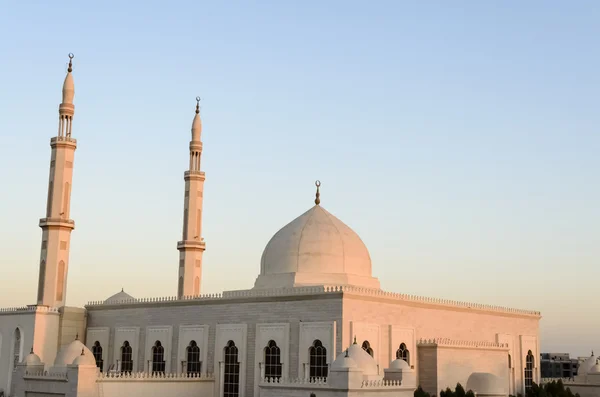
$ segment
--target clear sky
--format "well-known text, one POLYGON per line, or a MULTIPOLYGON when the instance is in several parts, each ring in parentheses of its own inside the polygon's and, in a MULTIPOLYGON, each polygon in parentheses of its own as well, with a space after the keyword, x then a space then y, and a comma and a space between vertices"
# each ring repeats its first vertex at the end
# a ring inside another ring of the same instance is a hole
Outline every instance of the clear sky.
POLYGON ((0 12, 0 129, 2 153, 0 157, 0 267, 3 283, 0 306, 24 305, 35 302, 41 232, 37 223, 45 213, 51 138, 57 132, 57 112, 69 52, 74 52, 75 114, 72 134, 77 139, 71 217, 75 220, 68 283, 68 304, 104 299, 123 288, 135 297, 164 296, 176 294, 178 257, 176 243, 181 237, 184 189, 183 174, 188 165, 188 145, 196 95, 202 96, 205 186, 204 221, 205 252, 202 289, 207 293, 252 287, 264 247, 274 232, 313 205, 315 179, 322 180, 322 205, 359 233, 371 252, 374 272, 386 290, 538 310, 542 311, 542 349, 583 355, 600 346, 598 284, 600 277, 600 72, 600 4, 596 1, 333 1, 191 2, 6 2, 0 12))

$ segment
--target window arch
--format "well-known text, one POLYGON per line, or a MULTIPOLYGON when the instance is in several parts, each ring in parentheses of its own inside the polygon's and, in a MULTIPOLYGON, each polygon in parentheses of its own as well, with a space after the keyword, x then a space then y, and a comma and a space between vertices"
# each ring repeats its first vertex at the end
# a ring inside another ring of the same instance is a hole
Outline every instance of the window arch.
POLYGON ((529 350, 526 357, 526 365, 524 371, 525 388, 526 392, 530 390, 532 386, 533 382, 534 357, 531 350, 529 350))
POLYGON ((263 376, 266 378, 281 378, 282 374, 281 352, 279 348, 274 340, 270 340, 264 350, 265 375, 263 376))
POLYGON ((374 355, 373 349, 371 348, 370 343, 368 340, 365 340, 362 344, 362 349, 366 351, 372 358, 374 355))
POLYGON ((194 280, 194 295, 199 295, 200 287, 200 279, 197 275, 194 280))
POLYGON ((224 368, 223 397, 239 397, 240 368, 240 364, 238 361, 238 349, 233 341, 230 340, 224 348, 224 368))
POLYGON ((56 300, 58 301, 62 301, 63 299, 64 282, 65 272, 65 262, 61 260, 59 263, 58 270, 57 279, 56 296, 56 300))
POLYGON ((152 373, 164 373, 166 364, 164 358, 164 348, 161 343, 161 342, 157 340, 152 348, 152 373))
POLYGON ((508 368, 512 368, 512 360, 510 352, 508 355, 508 368))
POLYGON ((99 341, 96 341, 92 347, 92 351, 94 358, 96 362, 96 365, 100 370, 101 373, 103 370, 103 366, 102 349, 101 345, 99 341))
POLYGON ((309 350, 310 362, 309 364, 310 368, 310 372, 309 374, 310 378, 325 378, 328 376, 327 349, 323 345, 321 341, 317 339, 313 343, 309 350))
POLYGON ((13 355, 13 371, 16 371, 17 367, 17 366, 21 361, 21 355, 22 339, 21 330, 17 327, 14 332, 13 355))
POLYGON ((183 296, 183 284, 184 280, 183 276, 180 276, 179 278, 178 287, 179 297, 183 296))
POLYGON ((410 365, 410 353, 408 349, 407 348, 405 343, 401 343, 397 351, 396 352, 396 359, 401 359, 405 361, 406 361, 406 363, 410 365))
POLYGON ((43 300, 44 288, 45 278, 46 264, 44 259, 40 263, 39 277, 38 286, 38 301, 40 304, 43 300))
POLYGON ((199 374, 201 371, 200 350, 196 343, 193 339, 186 348, 187 358, 187 375, 199 374))
POLYGON ((121 372, 129 372, 129 373, 133 370, 132 347, 131 347, 129 342, 125 340, 121 348, 121 372))

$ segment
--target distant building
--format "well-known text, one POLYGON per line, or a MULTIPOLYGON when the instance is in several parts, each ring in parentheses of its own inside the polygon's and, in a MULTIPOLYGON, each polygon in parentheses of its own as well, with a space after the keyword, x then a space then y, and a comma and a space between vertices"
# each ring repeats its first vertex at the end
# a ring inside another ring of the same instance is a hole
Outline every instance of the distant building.
POLYGON ((540 361, 541 373, 542 378, 571 378, 578 375, 578 371, 581 361, 579 358, 570 358, 569 353, 542 353, 540 361))

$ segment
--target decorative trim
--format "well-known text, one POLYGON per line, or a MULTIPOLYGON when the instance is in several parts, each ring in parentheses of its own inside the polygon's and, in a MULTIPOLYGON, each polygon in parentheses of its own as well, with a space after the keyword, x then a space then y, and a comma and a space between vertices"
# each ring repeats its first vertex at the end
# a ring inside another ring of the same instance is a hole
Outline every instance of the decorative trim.
POLYGON ((435 338, 431 339, 420 339, 416 342, 418 347, 446 347, 459 348, 474 349, 497 350, 501 350, 508 351, 508 345, 504 343, 500 343, 484 341, 453 340, 448 338, 435 338))
POLYGON ((145 344, 143 369, 150 372, 151 368, 147 368, 150 360, 151 363, 153 359, 152 348, 157 340, 159 340, 164 348, 165 370, 166 373, 171 372, 171 364, 172 338, 172 326, 147 326, 145 333, 145 344), (158 336, 150 338, 154 334, 158 334, 158 336))
POLYGON ((315 339, 319 339, 327 350, 328 364, 332 364, 336 356, 336 321, 329 321, 325 322, 303 322, 299 323, 298 368, 298 378, 308 377, 305 370, 308 366, 309 362, 308 352, 315 339))
POLYGON ((208 347, 209 325, 179 325, 178 351, 176 367, 174 372, 181 372, 186 373, 188 369, 181 368, 182 362, 187 360, 186 349, 192 339, 194 340, 200 348, 200 353, 202 362, 201 371, 202 375, 205 376, 209 375, 208 368, 208 347))

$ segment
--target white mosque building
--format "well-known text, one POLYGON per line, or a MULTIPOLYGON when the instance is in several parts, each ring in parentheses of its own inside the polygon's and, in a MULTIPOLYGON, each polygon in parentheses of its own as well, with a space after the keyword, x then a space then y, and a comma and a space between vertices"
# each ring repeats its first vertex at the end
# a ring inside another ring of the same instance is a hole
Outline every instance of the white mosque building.
POLYGON ((46 214, 40 221, 42 233, 37 303, 23 307, 0 309, 0 395, 22 397, 109 397, 168 396, 255 397, 412 396, 418 385, 433 394, 459 383, 479 395, 502 396, 521 394, 534 382, 539 382, 539 312, 413 296, 382 290, 374 274, 368 249, 353 230, 321 206, 318 186, 315 205, 277 231, 266 246, 260 261, 260 273, 251 289, 201 295, 204 243, 202 235, 202 209, 205 174, 201 169, 202 127, 198 106, 192 123, 188 170, 184 172, 185 187, 183 236, 177 244, 179 263, 177 297, 135 298, 122 291, 101 302, 91 302, 83 308, 67 306, 66 280, 69 263, 70 237, 75 225, 69 214, 76 142, 71 125, 75 113, 72 61, 64 82, 59 114, 58 135, 50 139, 51 157, 46 214))

